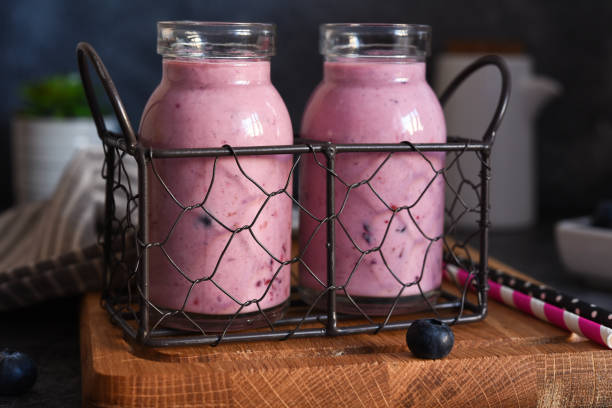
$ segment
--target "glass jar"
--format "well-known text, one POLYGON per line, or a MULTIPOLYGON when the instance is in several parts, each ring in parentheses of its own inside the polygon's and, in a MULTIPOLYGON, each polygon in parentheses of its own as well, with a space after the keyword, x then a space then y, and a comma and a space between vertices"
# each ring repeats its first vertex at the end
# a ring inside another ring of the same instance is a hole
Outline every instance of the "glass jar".
MULTIPOLYGON (((149 171, 148 191, 150 203, 147 219, 151 246, 148 250, 150 300, 158 309, 185 311, 161 323, 167 326, 197 329, 188 319, 196 321, 206 331, 224 330, 229 319, 233 319, 229 330, 266 325, 261 309, 271 322, 282 315, 290 293, 290 266, 280 264, 290 258, 291 238, 291 184, 288 180, 293 159, 288 155, 211 158, 176 158, 154 159, 149 171), (281 194, 268 197, 262 190, 268 194, 286 187, 289 195, 281 194)), ((280 96, 270 81, 270 58, 274 53, 275 26, 267 24, 197 22, 158 22, 158 53, 163 56, 163 73, 161 82, 146 104, 140 126, 140 141, 146 146, 171 149, 204 147, 278 145, 292 144, 293 134, 288 112, 280 96)))
MULTIPOLYGON (((337 153, 335 170, 340 180, 336 181, 335 209, 337 213, 335 263, 338 312, 355 314, 384 315, 392 310, 398 313, 423 309, 438 296, 442 273, 442 240, 444 216, 444 179, 434 171, 444 167, 444 153, 427 152, 394 153, 385 163, 386 153, 337 153), (370 183, 357 184, 365 179, 370 183)), ((446 130, 441 106, 425 78, 425 59, 429 52, 431 30, 429 26, 398 24, 327 24, 320 27, 320 49, 325 58, 323 80, 311 96, 304 113, 301 131, 301 137, 323 142, 344 143, 437 143, 446 141, 446 130)), ((311 156, 303 161, 300 184, 300 201, 319 221, 303 212, 300 221, 300 242, 304 262, 300 270, 300 294, 310 304, 320 297, 319 307, 325 307, 326 296, 319 296, 327 284, 326 265, 326 228, 316 228, 326 215, 325 194, 325 172, 311 156)), ((322 154, 318 161, 326 163, 322 154)))

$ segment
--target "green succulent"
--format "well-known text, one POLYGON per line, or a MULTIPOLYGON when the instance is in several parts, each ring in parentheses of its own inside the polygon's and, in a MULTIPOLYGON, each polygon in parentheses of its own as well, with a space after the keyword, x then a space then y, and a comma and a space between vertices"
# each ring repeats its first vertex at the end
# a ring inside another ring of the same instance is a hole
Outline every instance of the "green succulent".
POLYGON ((91 115, 84 90, 79 75, 75 73, 49 76, 43 79, 25 84, 21 89, 22 99, 24 104, 23 109, 19 112, 23 115, 28 116, 65 118, 72 117, 87 117, 91 115))

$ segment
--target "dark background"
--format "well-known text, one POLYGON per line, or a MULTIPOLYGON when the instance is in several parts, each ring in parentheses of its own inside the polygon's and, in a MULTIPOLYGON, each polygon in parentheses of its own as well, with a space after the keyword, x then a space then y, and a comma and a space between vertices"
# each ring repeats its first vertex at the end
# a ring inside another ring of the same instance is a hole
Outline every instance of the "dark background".
POLYGON ((321 78, 321 58, 318 53, 318 25, 324 22, 402 22, 428 24, 433 27, 433 58, 453 40, 508 41, 519 43, 534 57, 536 72, 552 77, 563 85, 563 94, 545 107, 537 119, 538 174, 540 217, 545 220, 589 213, 600 198, 612 198, 612 162, 608 158, 612 151, 612 3, 608 1, 533 1, 523 0, 454 2, 442 1, 371 0, 365 1, 276 1, 270 0, 248 1, 165 1, 24 0, 0 2, 0 36, 2 43, 0 118, 0 210, 12 204, 9 144, 10 118, 19 106, 19 86, 23 82, 49 74, 76 71, 75 47, 78 41, 88 41, 97 49, 114 79, 134 125, 138 124, 141 110, 161 76, 161 58, 156 53, 156 21, 177 19, 275 22, 278 27, 277 55, 273 60, 273 81, 287 104, 297 130, 307 97, 321 78))

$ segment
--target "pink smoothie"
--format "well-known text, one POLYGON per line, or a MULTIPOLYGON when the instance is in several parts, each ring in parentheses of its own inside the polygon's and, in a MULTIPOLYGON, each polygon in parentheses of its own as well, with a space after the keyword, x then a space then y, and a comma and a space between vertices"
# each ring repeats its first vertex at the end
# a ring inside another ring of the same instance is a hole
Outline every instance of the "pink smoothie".
MULTIPOLYGON (((435 173, 425 159, 417 153, 395 153, 379 172, 375 171, 387 154, 351 154, 337 154, 336 172, 345 183, 350 184, 369 178, 371 186, 380 196, 380 200, 366 184, 351 190, 336 225, 336 284, 344 288, 351 296, 381 298, 387 302, 400 295, 422 304, 419 288, 415 285, 402 289, 402 284, 418 282, 424 293, 435 293, 440 286, 442 269, 442 240, 432 241, 443 233, 444 209, 444 182, 441 175, 434 180, 435 173), (362 256, 346 233, 362 251, 381 249, 362 256), (392 213, 403 206, 410 206, 409 213, 406 209, 392 213)), ((324 79, 311 97, 303 118, 302 135, 307 138, 338 143, 373 143, 409 141, 413 143, 445 142, 446 134, 443 113, 436 97, 426 82, 424 63, 370 62, 325 62, 324 79)), ((302 212, 300 223, 300 242, 306 264, 323 283, 327 283, 326 268, 325 225, 316 233, 308 246, 308 240, 319 222, 302 212)), ((300 200, 317 218, 325 218, 325 171, 314 164, 314 160, 305 158, 300 189, 300 200)), ((323 287, 303 266, 300 272, 300 286, 314 293, 320 293, 323 287)), ((341 183, 336 181, 336 212, 341 209, 348 188, 341 183)), ((433 167, 440 170, 444 164, 444 153, 426 153, 433 167)), ((369 309, 372 314, 387 312, 383 309, 369 309)), ((350 304, 346 312, 358 312, 350 304)), ((325 159, 321 154, 320 161, 325 164, 325 159)))
MULTIPOLYGON (((208 214, 200 207, 184 213, 150 170, 149 188, 150 206, 148 214, 150 241, 163 244, 150 249, 150 298, 155 305, 170 308, 208 315, 225 315, 258 311, 255 302, 240 309, 240 303, 258 299, 262 310, 282 304, 288 299, 290 290, 290 268, 279 263, 290 259, 291 237, 291 200, 284 193, 270 198, 261 213, 257 214, 267 197, 241 173, 233 157, 217 159, 212 186, 214 158, 154 159, 156 170, 176 199, 185 207, 202 203, 208 214), (201 281, 193 285, 187 278, 193 281, 213 276, 211 281, 201 281), (251 230, 233 231, 251 223, 251 230), (273 258, 257 243, 256 238, 271 253, 273 258), (169 261, 168 257, 181 269, 182 273, 169 261)), ((162 81, 148 101, 141 120, 140 137, 145 146, 165 148, 218 147, 227 144, 234 146, 291 145, 293 136, 289 115, 280 96, 270 82, 270 63, 266 60, 178 60, 164 59, 162 81)), ((292 160, 291 156, 243 156, 238 159, 244 171, 268 193, 281 189, 288 183, 288 193, 291 194, 291 184, 288 180, 292 160)))

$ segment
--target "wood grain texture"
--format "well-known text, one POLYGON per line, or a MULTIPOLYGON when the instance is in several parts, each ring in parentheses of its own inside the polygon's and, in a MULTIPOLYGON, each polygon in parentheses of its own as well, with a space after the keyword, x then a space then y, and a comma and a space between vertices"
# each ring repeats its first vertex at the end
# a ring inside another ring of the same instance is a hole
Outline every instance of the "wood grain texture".
MULTIPOLYGON (((83 301, 81 315, 81 350, 83 407, 296 407, 343 406, 360 407, 395 406, 418 407, 612 407, 612 351, 500 304, 491 302, 489 316, 482 322, 454 327, 456 342, 451 354, 443 360, 427 361, 414 358, 404 344, 404 331, 330 338, 292 339, 287 341, 223 344, 217 347, 208 346, 152 349, 132 346, 123 340, 121 330, 110 323, 106 312, 99 307, 99 294, 88 294, 83 301)), ((492 266, 509 269, 492 260, 492 266)))

